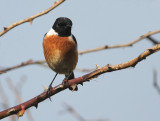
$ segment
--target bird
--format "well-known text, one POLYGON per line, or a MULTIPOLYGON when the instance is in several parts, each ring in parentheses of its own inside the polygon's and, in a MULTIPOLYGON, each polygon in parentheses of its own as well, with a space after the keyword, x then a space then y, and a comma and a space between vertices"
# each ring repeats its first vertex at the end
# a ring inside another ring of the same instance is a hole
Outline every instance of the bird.
MULTIPOLYGON (((49 95, 52 88, 52 84, 58 74, 64 74, 65 76, 65 77, 62 83, 63 85, 64 86, 67 81, 71 79, 75 79, 74 72, 73 72, 76 67, 78 61, 78 57, 77 42, 75 37, 71 32, 72 26, 72 22, 69 18, 65 17, 60 17, 56 19, 52 27, 45 35, 43 41, 43 50, 45 59, 49 67, 56 73, 47 90, 47 91, 49 95)), ((78 89, 77 84, 74 84, 70 86, 69 89, 73 91, 77 91, 78 89)))

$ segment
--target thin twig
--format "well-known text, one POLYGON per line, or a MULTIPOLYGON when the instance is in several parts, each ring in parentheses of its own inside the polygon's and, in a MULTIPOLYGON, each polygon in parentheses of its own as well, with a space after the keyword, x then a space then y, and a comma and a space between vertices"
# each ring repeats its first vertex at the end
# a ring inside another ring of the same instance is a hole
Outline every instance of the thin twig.
POLYGON ((148 36, 147 39, 149 39, 153 44, 154 45, 159 44, 160 42, 159 42, 152 37, 150 36, 148 36))
POLYGON ((66 109, 66 111, 72 114, 77 120, 82 121, 110 121, 107 119, 87 119, 87 120, 80 115, 74 108, 69 105, 65 103, 64 104, 64 105, 66 109))
POLYGON ((6 109, 6 106, 8 109, 9 105, 9 101, 7 95, 4 90, 3 87, 3 85, 2 87, 0 82, 0 95, 2 102, 3 100, 3 105, 6 109))
POLYGON ((103 67, 92 72, 77 78, 70 80, 63 86, 63 84, 60 84, 56 86, 53 88, 52 89, 49 96, 46 91, 35 97, 23 103, 13 107, 0 112, 0 119, 2 119, 6 117, 11 115, 16 114, 20 111, 22 110, 22 106, 25 110, 33 106, 35 106, 37 109, 39 103, 45 100, 51 96, 52 96, 70 87, 71 85, 76 84, 82 84, 82 83, 93 79, 104 73, 115 71, 121 70, 124 69, 131 67, 135 67, 137 64, 139 62, 143 60, 150 55, 160 50, 160 44, 158 44, 152 48, 148 49, 141 54, 137 57, 127 62, 121 64, 115 65, 107 65, 103 67))
POLYGON ((68 105, 69 104, 64 103, 65 109, 66 107, 67 112, 69 112, 74 116, 80 121, 86 121, 75 109, 68 105))
POLYGON ((15 86, 15 87, 19 93, 20 93, 23 88, 23 87, 25 84, 27 80, 26 75, 25 77, 24 75, 20 77, 20 79, 15 86))
MULTIPOLYGON (((18 101, 18 103, 21 103, 23 101, 20 92, 17 90, 18 88, 15 88, 15 86, 13 84, 11 80, 11 79, 9 79, 9 78, 6 80, 10 90, 13 92, 14 95, 15 95, 16 99, 18 101)), ((26 114, 29 121, 34 121, 33 116, 31 114, 29 109, 26 114)), ((25 82, 22 79, 21 82, 25 82)), ((17 86, 20 86, 20 85, 17 84, 17 86)), ((23 86, 21 85, 21 86, 23 86)))
MULTIPOLYGON (((0 83, 0 94, 2 101, 1 106, 2 104, 1 108, 2 107, 5 109, 10 107, 9 104, 9 100, 6 93, 5 92, 3 88, 3 85, 2 87, 0 83)), ((10 120, 12 121, 16 121, 16 119, 14 115, 10 117, 10 120)))
POLYGON ((6 81, 8 85, 10 90, 11 90, 11 93, 12 91, 15 96, 16 100, 20 103, 22 102, 22 100, 21 96, 19 92, 15 87, 10 79, 8 78, 6 81))
POLYGON ((60 0, 55 2, 54 3, 50 8, 49 8, 44 11, 41 12, 28 18, 22 20, 14 23, 7 27, 4 27, 4 29, 1 33, 0 31, 0 37, 10 30, 17 26, 27 22, 32 22, 34 19, 39 17, 45 14, 46 14, 58 6, 66 0, 60 0))
POLYGON ((157 70, 155 68, 153 71, 153 84, 158 93, 160 94, 160 86, 158 84, 157 74, 157 70))
POLYGON ((79 53, 80 55, 92 52, 94 52, 106 49, 119 48, 121 48, 131 46, 134 44, 147 37, 155 34, 160 33, 160 30, 155 30, 157 31, 149 32, 141 36, 137 39, 131 42, 125 44, 121 44, 109 46, 108 45, 99 47, 94 49, 92 49, 81 51, 79 53))
POLYGON ((7 73, 5 72, 9 71, 22 67, 29 65, 36 64, 43 64, 47 61, 43 60, 37 61, 29 60, 25 62, 22 62, 21 64, 10 67, 0 70, 2 73, 0 73, 0 74, 7 73))

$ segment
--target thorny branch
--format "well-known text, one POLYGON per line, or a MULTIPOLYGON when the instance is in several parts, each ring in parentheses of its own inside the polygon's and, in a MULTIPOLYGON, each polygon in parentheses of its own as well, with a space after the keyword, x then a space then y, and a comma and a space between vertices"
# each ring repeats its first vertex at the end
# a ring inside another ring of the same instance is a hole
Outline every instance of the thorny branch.
POLYGON ((66 0, 60 0, 55 2, 54 3, 50 8, 49 8, 44 11, 41 12, 28 18, 22 20, 14 23, 7 27, 4 27, 4 29, 1 33, 0 31, 0 37, 6 33, 10 30, 17 26, 27 22, 31 22, 31 24, 34 19, 39 17, 45 14, 46 14, 51 11, 65 1, 66 0))
MULTIPOLYGON (((128 43, 115 45, 109 46, 108 45, 99 47, 94 49, 92 49, 81 51, 78 53, 81 55, 87 53, 94 52, 106 49, 119 48, 121 48, 131 46, 136 43, 142 40, 143 39, 147 38, 148 37, 152 38, 150 36, 155 34, 160 33, 160 30, 155 30, 157 31, 152 31, 151 33, 151 31, 141 36, 137 39, 128 43)), ((160 42, 155 43, 153 41, 150 41, 154 43, 154 44, 158 44, 160 42)))
MULTIPOLYGON (((137 57, 127 62, 121 64, 115 65, 107 65, 92 72, 82 76, 68 81, 64 87, 62 84, 60 84, 58 85, 53 88, 52 88, 51 92, 51 96, 52 96, 66 89, 72 85, 75 84, 82 84, 82 83, 93 79, 104 73, 120 70, 131 67, 135 67, 137 64, 139 62, 143 60, 150 55, 160 50, 160 44, 158 44, 152 48, 148 49, 141 54, 137 57)), ((13 107, 0 112, 0 119, 2 119, 6 117, 11 115, 16 114, 17 114, 20 110, 21 112, 22 106, 25 110, 33 106, 35 106, 37 108, 39 103, 45 100, 50 96, 48 95, 47 94, 45 90, 44 92, 37 96, 23 103, 13 107)))
MULTIPOLYGON (((118 48, 124 47, 131 46, 136 43, 145 38, 148 38, 153 44, 157 44, 160 43, 151 37, 150 36, 154 34, 160 33, 160 30, 155 30, 157 31, 149 32, 143 35, 137 39, 131 42, 124 44, 116 45, 108 46, 104 46, 93 49, 91 49, 77 52, 80 54, 78 55, 80 55, 92 52, 103 50, 105 49, 118 48)), ((35 61, 31 60, 27 60, 29 61, 23 62, 22 63, 11 67, 5 68, 0 70, 0 74, 2 74, 12 70, 26 66, 35 64, 39 64, 41 65, 45 63, 47 61, 43 60, 35 61)), ((83 69, 85 70, 81 70, 85 72, 86 71, 91 71, 87 69, 88 70, 83 69)))

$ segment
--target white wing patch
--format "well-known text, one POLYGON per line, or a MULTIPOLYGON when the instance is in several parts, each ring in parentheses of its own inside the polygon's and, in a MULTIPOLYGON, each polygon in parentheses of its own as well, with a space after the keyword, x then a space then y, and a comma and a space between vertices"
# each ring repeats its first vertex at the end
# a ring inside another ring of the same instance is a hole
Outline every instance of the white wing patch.
POLYGON ((47 36, 55 35, 59 35, 58 34, 55 30, 51 28, 47 34, 47 36))
POLYGON ((74 41, 73 38, 72 34, 71 36, 70 34, 69 39, 70 41, 74 41))

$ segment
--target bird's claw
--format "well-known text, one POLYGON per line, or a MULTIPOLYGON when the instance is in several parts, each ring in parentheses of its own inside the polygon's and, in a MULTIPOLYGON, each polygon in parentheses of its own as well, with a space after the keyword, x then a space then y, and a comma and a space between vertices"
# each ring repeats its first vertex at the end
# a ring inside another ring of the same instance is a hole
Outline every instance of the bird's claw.
POLYGON ((66 84, 66 80, 63 80, 62 84, 63 88, 66 84))
POLYGON ((51 98, 51 94, 52 86, 50 85, 47 91, 48 92, 46 92, 49 97, 49 100, 52 101, 51 98))

